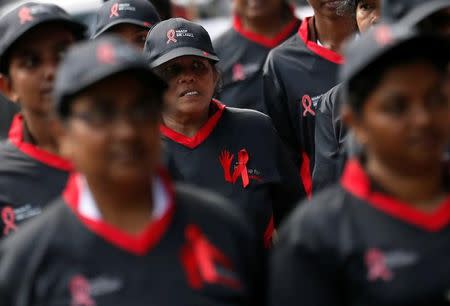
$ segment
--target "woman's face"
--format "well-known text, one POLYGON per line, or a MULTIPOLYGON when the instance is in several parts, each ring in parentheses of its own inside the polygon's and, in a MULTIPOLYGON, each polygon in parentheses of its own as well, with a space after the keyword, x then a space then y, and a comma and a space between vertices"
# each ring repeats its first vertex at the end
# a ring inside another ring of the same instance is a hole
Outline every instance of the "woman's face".
POLYGON ((356 19, 359 31, 362 33, 367 31, 372 26, 378 23, 380 16, 380 0, 360 0, 357 5, 356 10, 356 19))
POLYGON ((353 123, 353 127, 360 143, 364 144, 367 155, 375 158, 393 167, 400 167, 411 170, 416 169, 427 169, 429 165, 441 160, 450 135, 450 109, 449 98, 445 93, 442 74, 437 71, 435 67, 425 61, 417 61, 412 63, 401 65, 387 71, 374 91, 366 100, 361 113, 353 123))
POLYGON ((313 9, 314 15, 318 15, 327 17, 331 18, 341 16, 350 16, 350 13, 353 13, 352 9, 351 0, 307 0, 313 9))
POLYGON ((71 31, 64 27, 49 24, 40 26, 33 30, 29 33, 24 35, 12 49, 10 55, 9 70, 9 74, 6 80, 6 95, 12 100, 20 103, 23 110, 42 116, 47 116, 51 110, 53 85, 57 68, 62 56, 65 52, 74 42, 75 38, 71 31))
POLYGON ((63 125, 60 140, 62 154, 74 164, 77 170, 84 174, 88 178, 95 178, 111 184, 137 184, 149 179, 160 161, 160 142, 159 129, 161 104, 157 101, 161 98, 130 73, 126 73, 106 79, 89 88, 74 98, 66 124, 63 125))
POLYGON ((169 86, 164 97, 165 106, 163 111, 167 114, 185 116, 198 116, 208 112, 210 103, 216 87, 218 79, 218 75, 216 70, 208 59, 196 56, 181 56, 170 61, 162 65, 156 69, 157 74, 161 76, 167 82, 169 86))
POLYGON ((147 28, 132 24, 128 24, 124 23, 125 24, 120 24, 113 27, 106 33, 113 33, 119 36, 129 43, 134 46, 141 51, 144 49, 145 42, 149 29, 147 28))
POLYGON ((234 0, 233 5, 234 11, 243 18, 255 19, 256 18, 264 18, 274 16, 274 12, 278 12, 282 9, 284 0, 234 0))

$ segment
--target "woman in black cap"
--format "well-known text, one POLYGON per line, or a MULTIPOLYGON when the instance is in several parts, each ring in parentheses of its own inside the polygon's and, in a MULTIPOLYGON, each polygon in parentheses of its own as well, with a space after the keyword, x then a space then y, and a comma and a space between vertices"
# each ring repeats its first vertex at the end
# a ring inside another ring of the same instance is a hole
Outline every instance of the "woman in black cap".
POLYGON ((52 124, 51 107, 52 99, 51 95, 57 67, 67 48, 77 40, 82 38, 85 29, 83 25, 75 21, 63 10, 55 5, 34 3, 30 2, 22 5, 0 18, 0 70, 4 80, 3 93, 11 100, 21 105, 21 113, 15 117, 9 132, 9 140, 0 144, 0 237, 13 233, 21 222, 40 214, 46 203, 61 193, 71 168, 71 164, 58 156, 58 147, 49 128, 52 124))
POLYGON ((217 65, 222 74, 223 83, 218 98, 228 106, 264 111, 262 91, 262 71, 265 60, 269 51, 283 42, 299 30, 300 20, 295 17, 294 10, 286 0, 263 1, 258 4, 245 0, 233 0, 234 14, 232 27, 214 41, 214 47, 221 60, 217 65))
POLYGON ((104 3, 97 13, 95 28, 95 32, 92 36, 94 39, 106 33, 113 33, 118 35, 126 41, 141 50, 143 49, 146 37, 150 28, 160 21, 159 14, 151 2, 147 0, 112 0, 104 3))
POLYGON ((450 260, 450 192, 449 169, 448 164, 443 167, 442 155, 450 133, 450 101, 444 90, 445 64, 449 62, 449 48, 444 39, 429 35, 418 35, 401 26, 390 26, 383 24, 375 28, 348 46, 345 53, 347 60, 341 72, 341 78, 344 82, 347 103, 344 119, 354 132, 358 141, 363 147, 361 155, 348 162, 341 183, 315 196, 311 203, 294 212, 279 233, 279 240, 271 260, 270 305, 276 306, 303 305, 307 306, 338 305, 445 305, 449 304, 450 260))
POLYGON ((288 213, 292 204, 304 194, 299 185, 299 177, 284 149, 268 117, 256 111, 227 108, 219 101, 212 99, 219 80, 219 75, 215 66, 218 60, 211 43, 208 33, 199 25, 180 18, 163 21, 154 27, 148 35, 144 51, 152 68, 159 75, 168 82, 169 88, 166 94, 161 131, 177 176, 186 181, 217 192, 227 197, 244 210, 256 227, 257 233, 266 246, 270 245, 273 228, 272 208, 276 225, 288 213))
POLYGON ((258 306, 263 304, 259 297, 263 280, 256 240, 240 215, 221 198, 213 194, 188 186, 174 186, 159 165, 160 144, 159 125, 165 83, 152 72, 142 55, 117 37, 105 37, 78 45, 69 51, 58 72, 54 92, 55 108, 58 118, 58 138, 64 156, 73 162, 78 173, 72 175, 63 194, 41 217, 27 224, 15 235, 0 244, 0 300, 3 305, 13 306, 50 305, 93 306, 154 305, 207 305, 258 306))

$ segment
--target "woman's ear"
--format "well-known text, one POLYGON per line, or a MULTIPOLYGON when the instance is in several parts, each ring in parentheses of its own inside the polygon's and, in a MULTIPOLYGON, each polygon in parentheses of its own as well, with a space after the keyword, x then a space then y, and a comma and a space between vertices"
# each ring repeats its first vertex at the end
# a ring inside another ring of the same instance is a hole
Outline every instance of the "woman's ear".
POLYGON ((348 104, 344 104, 341 110, 342 121, 343 121, 345 126, 354 133, 356 139, 358 143, 364 146, 367 142, 368 138, 362 119, 363 117, 362 113, 358 113, 353 110, 348 104))
POLYGON ((12 83, 11 78, 5 75, 1 74, 0 75, 0 92, 5 96, 11 101, 17 103, 19 100, 19 98, 15 92, 12 83))

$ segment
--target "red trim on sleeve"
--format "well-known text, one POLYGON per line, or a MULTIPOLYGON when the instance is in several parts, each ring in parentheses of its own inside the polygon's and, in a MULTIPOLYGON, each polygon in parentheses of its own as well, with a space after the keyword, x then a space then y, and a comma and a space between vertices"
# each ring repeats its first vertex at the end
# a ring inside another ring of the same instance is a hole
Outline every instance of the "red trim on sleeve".
POLYGON ((65 190, 63 193, 63 198, 68 205, 72 210, 80 221, 91 231, 110 243, 130 253, 140 256, 144 255, 161 240, 162 236, 167 230, 171 222, 175 209, 174 199, 175 199, 173 187, 169 177, 164 170, 160 170, 158 174, 162 180, 164 186, 168 192, 170 197, 170 207, 162 217, 155 221, 151 221, 143 231, 137 235, 133 235, 126 233, 115 227, 103 221, 93 220, 82 215, 78 211, 80 187, 78 186, 79 174, 72 175, 69 179, 65 190))
POLYGON ((327 60, 336 64, 344 64, 344 57, 340 54, 317 44, 317 43, 309 40, 308 25, 308 20, 313 17, 306 17, 303 21, 298 31, 298 34, 305 44, 307 48, 316 54, 326 59, 327 60))
POLYGON ((302 163, 300 169, 300 177, 305 191, 308 199, 311 199, 312 195, 312 176, 310 166, 310 159, 309 155, 305 152, 303 152, 302 155, 302 163))
POLYGON ((341 185, 349 192, 360 199, 364 200, 377 209, 395 218, 399 219, 428 231, 439 231, 450 223, 450 196, 445 199, 434 212, 429 213, 421 211, 406 203, 392 197, 379 192, 371 191, 369 178, 358 160, 349 160, 347 164, 341 180, 341 185))
POLYGON ((270 249, 272 245, 272 239, 275 228, 273 214, 270 219, 264 234, 264 246, 266 249, 270 249))
POLYGON ((163 124, 160 125, 160 130, 161 134, 170 139, 174 141, 191 149, 195 148, 205 141, 214 129, 221 117, 225 108, 225 106, 217 100, 213 99, 211 103, 214 103, 218 110, 211 116, 203 127, 201 127, 197 134, 192 137, 188 137, 173 130, 163 124))
POLYGON ((33 144, 24 142, 24 129, 23 116, 20 114, 16 114, 14 118, 9 131, 8 137, 9 141, 21 151, 28 156, 46 165, 60 170, 69 172, 73 171, 73 167, 70 162, 55 154, 49 152, 45 150, 41 149, 33 144))
POLYGON ((293 19, 288 24, 284 26, 278 34, 274 37, 270 38, 266 36, 256 33, 244 28, 241 19, 237 14, 233 18, 233 26, 234 30, 249 40, 261 45, 267 48, 271 49, 277 46, 291 36, 294 31, 298 28, 300 24, 300 20, 293 15, 293 19))

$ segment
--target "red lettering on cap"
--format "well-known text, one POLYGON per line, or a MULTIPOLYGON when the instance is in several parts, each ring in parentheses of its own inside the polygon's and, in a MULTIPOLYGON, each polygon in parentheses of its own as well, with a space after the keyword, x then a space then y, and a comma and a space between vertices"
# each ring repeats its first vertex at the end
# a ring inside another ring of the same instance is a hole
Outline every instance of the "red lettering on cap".
POLYGON ((24 6, 24 7, 21 8, 18 13, 18 17, 20 18, 20 23, 23 24, 25 23, 33 20, 33 16, 31 15, 31 11, 29 7, 24 6))
POLYGON ((393 38, 391 29, 388 26, 384 25, 380 25, 375 31, 375 39, 377 43, 381 46, 384 46, 393 42, 394 39, 393 38))
POLYGON ((117 3, 115 3, 111 8, 110 18, 115 17, 119 17, 118 8, 119 10, 119 4, 117 3))
POLYGON ((178 41, 175 38, 176 33, 174 29, 170 29, 167 33, 167 38, 168 38, 167 43, 168 45, 171 41, 172 42, 176 43, 178 41))
POLYGON ((107 44, 101 44, 97 49, 97 53, 96 53, 98 61, 101 63, 106 64, 113 64, 115 61, 115 54, 114 49, 111 45, 107 44))

